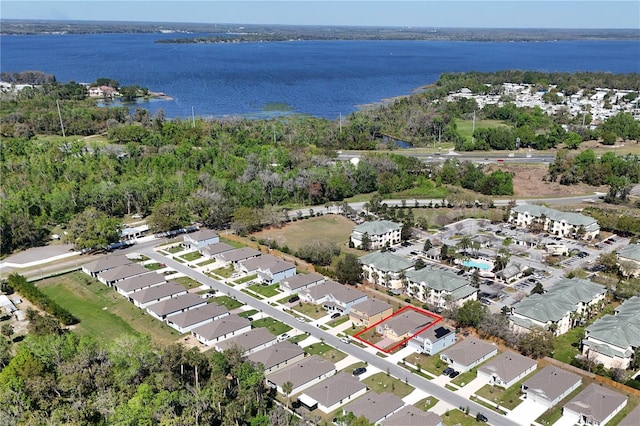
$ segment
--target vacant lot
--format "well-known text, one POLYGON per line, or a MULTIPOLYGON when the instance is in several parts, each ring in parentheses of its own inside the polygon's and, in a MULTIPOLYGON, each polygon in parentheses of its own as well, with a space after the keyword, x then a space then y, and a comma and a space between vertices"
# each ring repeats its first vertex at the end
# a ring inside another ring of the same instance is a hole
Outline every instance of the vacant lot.
POLYGON ((145 311, 136 307, 110 288, 80 272, 74 272, 65 275, 44 280, 38 283, 38 287, 46 294, 78 318, 81 322, 73 329, 80 335, 91 335, 101 340, 110 341, 124 334, 149 334, 155 342, 166 344, 174 342, 178 337, 178 333, 165 324, 148 315, 144 315, 145 311))
POLYGON ((262 231, 252 235, 258 239, 269 239, 275 241, 280 246, 286 245, 294 252, 304 245, 308 244, 311 240, 335 242, 340 248, 345 248, 348 243, 349 237, 355 225, 352 221, 340 215, 332 214, 328 214, 323 216, 292 222, 279 229, 273 228, 262 231))
POLYGON ((455 121, 457 130, 466 140, 471 141, 472 133, 473 129, 487 128, 506 127, 511 127, 513 126, 504 123, 504 122, 496 120, 476 120, 474 125, 473 120, 456 119, 455 121))

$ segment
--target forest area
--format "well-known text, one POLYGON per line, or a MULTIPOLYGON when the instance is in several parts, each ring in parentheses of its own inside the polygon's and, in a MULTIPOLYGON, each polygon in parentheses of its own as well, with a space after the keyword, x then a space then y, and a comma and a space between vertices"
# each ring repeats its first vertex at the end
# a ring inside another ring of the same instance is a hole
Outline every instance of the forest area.
MULTIPOLYGON (((134 214, 145 215, 154 232, 177 229, 194 221, 218 230, 235 224, 239 231, 279 224, 287 219, 286 210, 294 207, 337 203, 359 194, 376 194, 387 197, 442 197, 458 186, 482 196, 509 196, 513 194, 512 174, 499 170, 485 171, 483 165, 449 160, 439 165, 424 164, 421 160, 377 149, 396 149, 383 135, 394 135, 419 147, 439 140, 461 150, 471 149, 510 150, 516 137, 533 149, 558 148, 558 159, 550 167, 550 178, 567 185, 581 181, 612 185, 610 201, 625 201, 631 184, 637 183, 640 175, 635 157, 608 156, 599 159, 576 150, 581 141, 591 139, 640 140, 640 124, 628 114, 619 114, 595 130, 586 129, 575 120, 547 115, 535 108, 519 108, 508 101, 501 107, 478 109, 478 118, 499 119, 510 126, 476 130, 473 148, 456 128, 456 119, 468 119, 476 108, 468 99, 443 103, 445 95, 466 86, 473 92, 495 90, 504 81, 529 83, 544 87, 554 84, 566 91, 604 86, 638 90, 638 76, 600 73, 552 74, 513 71, 493 74, 473 73, 443 75, 437 83, 423 92, 351 114, 341 123, 313 117, 298 116, 253 120, 240 117, 205 120, 168 120, 160 110, 154 115, 139 107, 132 112, 126 107, 97 107, 94 99, 87 98, 87 87, 73 82, 63 83, 37 72, 2 76, 13 81, 38 83, 11 96, 5 94, 0 113, 2 196, 0 211, 0 251, 4 254, 45 243, 54 228, 62 227, 78 248, 101 247, 118 240, 123 216, 134 214), (336 160, 337 149, 367 150, 357 165, 336 160), (62 137, 61 120, 68 136, 62 137)), ((121 89, 130 96, 144 96, 146 89, 135 86, 121 89)), ((118 85, 115 81, 102 77, 94 83, 118 85)))

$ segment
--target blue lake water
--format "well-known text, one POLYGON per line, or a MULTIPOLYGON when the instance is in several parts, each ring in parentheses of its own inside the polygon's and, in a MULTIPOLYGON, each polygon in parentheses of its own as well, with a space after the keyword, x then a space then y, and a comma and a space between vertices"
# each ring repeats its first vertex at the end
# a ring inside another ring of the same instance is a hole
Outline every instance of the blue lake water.
POLYGON ((239 115, 255 117, 276 115, 293 112, 335 119, 356 110, 359 106, 410 93, 437 80, 440 74, 448 72, 524 69, 540 71, 605 71, 617 73, 640 72, 640 41, 486 42, 384 41, 311 41, 229 44, 160 44, 153 41, 163 38, 174 38, 175 34, 97 34, 82 35, 1 36, 0 41, 0 68, 2 72, 39 70, 55 75, 58 81, 92 82, 101 77, 116 79, 123 85, 137 84, 171 96, 171 101, 154 100, 140 105, 154 112, 161 107, 168 117, 190 117, 192 112, 203 117, 239 115))

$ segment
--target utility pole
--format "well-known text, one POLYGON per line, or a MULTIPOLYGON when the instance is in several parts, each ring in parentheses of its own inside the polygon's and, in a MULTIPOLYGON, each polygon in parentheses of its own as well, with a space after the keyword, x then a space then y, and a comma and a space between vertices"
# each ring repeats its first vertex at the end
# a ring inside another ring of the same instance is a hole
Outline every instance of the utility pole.
POLYGON ((66 137, 65 132, 65 131, 61 115, 61 113, 59 104, 59 100, 57 99, 56 101, 57 109, 59 117, 62 133, 63 137, 66 137))
POLYGON ((192 105, 192 127, 195 128, 195 121, 194 108, 192 105))

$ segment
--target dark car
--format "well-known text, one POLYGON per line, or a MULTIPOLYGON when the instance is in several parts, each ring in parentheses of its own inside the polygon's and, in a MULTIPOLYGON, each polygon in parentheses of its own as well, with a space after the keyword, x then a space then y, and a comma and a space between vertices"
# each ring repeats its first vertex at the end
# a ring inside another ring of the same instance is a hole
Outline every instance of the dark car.
POLYGON ((457 275, 462 275, 466 272, 463 270, 461 270, 457 272, 457 275))
POLYGON ((342 314, 338 313, 335 313, 331 315, 331 319, 335 319, 339 317, 342 314))
POLYGON ((293 303, 299 300, 299 298, 297 295, 295 296, 290 297, 288 301, 289 303, 293 303))
POLYGON ((366 368, 362 367, 360 367, 353 370, 353 375, 356 376, 363 374, 367 371, 366 368))
POLYGON ((453 368, 449 367, 447 367, 443 372, 442 374, 447 376, 451 374, 451 373, 455 371, 453 368))
POLYGON ((476 420, 480 422, 488 422, 488 418, 483 414, 482 413, 478 413, 476 416, 476 420))
POLYGON ((449 375, 450 378, 454 378, 458 376, 460 373, 460 372, 453 370, 455 371, 452 371, 449 375))

